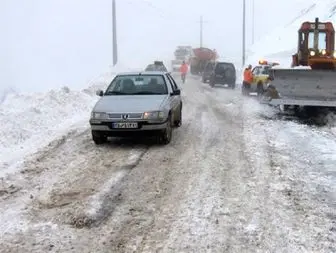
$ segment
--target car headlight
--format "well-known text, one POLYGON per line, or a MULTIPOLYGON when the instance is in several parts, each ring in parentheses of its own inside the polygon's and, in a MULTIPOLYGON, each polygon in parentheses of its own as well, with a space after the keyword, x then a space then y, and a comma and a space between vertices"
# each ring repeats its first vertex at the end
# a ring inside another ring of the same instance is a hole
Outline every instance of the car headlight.
POLYGON ((107 114, 106 113, 98 112, 92 112, 91 114, 91 118, 94 119, 103 119, 107 118, 107 114))
POLYGON ((322 50, 321 51, 322 55, 326 55, 326 53, 327 53, 325 49, 324 49, 322 50))
POLYGON ((153 111, 151 112, 144 112, 143 117, 143 119, 154 119, 152 120, 159 119, 164 119, 165 114, 164 113, 163 111, 153 111))
POLYGON ((316 52, 314 51, 310 51, 310 56, 315 56, 316 54, 316 52))

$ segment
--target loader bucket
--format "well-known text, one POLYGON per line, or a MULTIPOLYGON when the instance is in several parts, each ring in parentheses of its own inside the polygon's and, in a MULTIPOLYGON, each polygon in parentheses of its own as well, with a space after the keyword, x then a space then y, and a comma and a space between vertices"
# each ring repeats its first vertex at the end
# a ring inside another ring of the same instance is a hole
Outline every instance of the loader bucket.
POLYGON ((299 69, 270 69, 270 77, 273 79, 271 83, 275 88, 282 100, 292 101, 287 104, 299 105, 311 105, 332 106, 336 105, 336 72, 331 70, 321 70, 299 69))

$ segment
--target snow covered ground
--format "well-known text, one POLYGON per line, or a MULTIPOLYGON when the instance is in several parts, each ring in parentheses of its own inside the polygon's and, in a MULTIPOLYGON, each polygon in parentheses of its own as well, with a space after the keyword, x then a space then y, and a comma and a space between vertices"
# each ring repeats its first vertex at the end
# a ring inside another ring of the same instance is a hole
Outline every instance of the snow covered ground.
MULTIPOLYGON (((197 78, 189 77, 183 88, 183 125, 174 131, 172 143, 166 147, 157 146, 147 140, 132 141, 115 139, 110 143, 99 147, 94 145, 91 139, 88 122, 90 111, 97 98, 94 91, 105 86, 115 73, 108 73, 91 80, 88 89, 77 91, 65 87, 61 89, 38 94, 20 94, 8 89, 5 96, 0 96, 0 233, 0 252, 125 252, 296 252, 318 252, 325 253, 336 252, 336 119, 335 115, 328 115, 325 126, 310 125, 297 119, 280 117, 275 109, 258 104, 253 98, 242 98, 238 89, 234 91, 220 88, 210 88, 208 84, 202 84, 197 78)), ((260 58, 279 61, 285 65, 296 45, 296 31, 302 20, 312 20, 317 14, 322 19, 331 14, 331 2, 313 2, 292 23, 288 24, 254 46, 247 63, 255 64, 260 58)))
MULTIPOLYGON (((85 112, 96 98, 84 92, 58 91, 63 98, 47 104, 59 105, 58 101, 68 101, 63 105, 74 111, 73 99, 80 96, 80 104, 88 103, 76 109, 82 112, 84 125, 61 135, 48 145, 29 157, 20 165, 18 173, 12 173, 0 182, 0 229, 3 235, 0 240, 0 252, 44 252, 52 250, 62 252, 232 252, 335 252, 335 207, 336 153, 335 128, 310 126, 294 121, 278 120, 276 110, 259 105, 254 99, 243 99, 238 91, 210 87, 190 76, 183 88, 183 126, 175 130, 172 143, 164 147, 154 145, 148 140, 127 141, 117 139, 106 145, 96 147, 91 140, 85 112)), ((60 116, 70 120, 71 114, 58 112, 60 116)), ((37 119, 42 114, 36 113, 37 119)))

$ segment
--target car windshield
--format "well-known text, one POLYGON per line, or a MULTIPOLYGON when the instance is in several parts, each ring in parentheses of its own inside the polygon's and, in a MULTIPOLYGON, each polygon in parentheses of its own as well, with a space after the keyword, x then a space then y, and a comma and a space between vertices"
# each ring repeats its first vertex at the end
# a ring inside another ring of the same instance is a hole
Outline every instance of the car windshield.
POLYGON ((175 56, 186 56, 188 54, 188 50, 186 49, 177 49, 175 52, 175 56))
POLYGON ((269 75, 269 73, 270 67, 267 66, 263 68, 261 72, 261 74, 265 75, 269 75))
POLYGON ((106 91, 104 95, 159 95, 168 94, 168 91, 166 83, 162 75, 122 75, 114 78, 114 79, 109 86, 106 91))
POLYGON ((218 63, 216 67, 216 72, 219 73, 224 73, 228 70, 233 70, 233 68, 231 64, 225 63, 218 63))

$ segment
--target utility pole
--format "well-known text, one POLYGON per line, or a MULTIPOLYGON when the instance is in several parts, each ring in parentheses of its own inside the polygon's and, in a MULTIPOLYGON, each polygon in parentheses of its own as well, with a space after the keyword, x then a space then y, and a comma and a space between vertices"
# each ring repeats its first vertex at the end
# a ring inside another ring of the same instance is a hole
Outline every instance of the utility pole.
POLYGON ((201 16, 200 19, 200 46, 202 49, 203 45, 203 16, 201 16))
POLYGON ((252 44, 254 44, 255 34, 255 0, 252 0, 252 44))
POLYGON ((243 0, 243 17, 242 34, 242 65, 244 68, 245 64, 245 34, 246 18, 246 0, 243 0))
POLYGON ((112 0, 112 30, 113 38, 112 47, 113 57, 112 55, 113 62, 113 66, 115 66, 117 64, 118 60, 117 40, 117 32, 116 15, 116 5, 115 0, 112 0))

